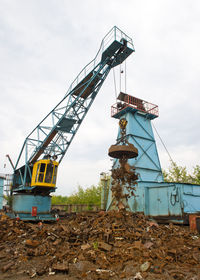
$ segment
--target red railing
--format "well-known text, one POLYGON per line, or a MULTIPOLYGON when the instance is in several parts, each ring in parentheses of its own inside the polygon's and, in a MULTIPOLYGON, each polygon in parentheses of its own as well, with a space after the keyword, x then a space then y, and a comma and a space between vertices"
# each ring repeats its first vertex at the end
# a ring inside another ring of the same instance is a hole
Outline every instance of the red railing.
POLYGON ((129 95, 128 94, 120 93, 119 97, 118 98, 118 102, 111 107, 111 116, 115 116, 114 115, 128 107, 139 110, 140 111, 153 115, 157 117, 159 116, 158 106, 156 105, 140 99, 129 95))

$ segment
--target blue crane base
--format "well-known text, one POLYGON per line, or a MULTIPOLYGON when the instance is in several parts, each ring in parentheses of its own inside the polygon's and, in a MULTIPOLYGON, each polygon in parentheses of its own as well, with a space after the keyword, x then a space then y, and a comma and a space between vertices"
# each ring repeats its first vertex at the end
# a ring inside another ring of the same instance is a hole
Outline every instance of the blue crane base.
POLYGON ((12 208, 12 213, 8 213, 8 217, 15 218, 20 220, 33 221, 55 221, 59 218, 58 217, 57 215, 52 215, 51 212, 51 196, 47 196, 28 194, 22 193, 18 193, 13 195, 12 208))

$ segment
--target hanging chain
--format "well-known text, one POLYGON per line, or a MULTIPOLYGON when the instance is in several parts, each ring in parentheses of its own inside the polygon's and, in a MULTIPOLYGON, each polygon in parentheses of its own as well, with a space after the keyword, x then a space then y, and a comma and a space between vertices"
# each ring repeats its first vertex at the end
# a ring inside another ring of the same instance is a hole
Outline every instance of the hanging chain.
POLYGON ((126 136, 126 127, 128 122, 127 121, 125 118, 121 118, 123 119, 120 119, 119 123, 121 135, 120 142, 123 144, 127 143, 126 136))

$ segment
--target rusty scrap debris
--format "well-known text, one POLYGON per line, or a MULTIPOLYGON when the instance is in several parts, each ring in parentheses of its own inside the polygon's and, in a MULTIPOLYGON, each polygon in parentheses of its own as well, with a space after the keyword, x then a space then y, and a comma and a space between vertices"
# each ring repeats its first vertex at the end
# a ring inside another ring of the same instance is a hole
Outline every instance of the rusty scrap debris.
POLYGON ((113 202, 113 206, 116 206, 120 210, 124 209, 128 210, 128 203, 127 205, 128 199, 132 196, 134 196, 135 186, 137 184, 138 174, 136 174, 134 166, 132 166, 128 163, 128 159, 138 157, 138 151, 136 147, 132 144, 128 142, 126 135, 126 127, 128 122, 125 118, 121 118, 119 122, 120 130, 121 137, 120 137, 115 145, 111 145, 109 149, 108 154, 111 158, 119 159, 119 166, 113 167, 111 175, 112 179, 111 184, 112 184, 111 188, 112 194, 115 199, 113 202))
POLYGON ((172 225, 158 225, 157 223, 148 221, 143 215, 135 214, 124 211, 109 211, 111 212, 87 213, 74 215, 64 220, 54 224, 43 224, 42 227, 36 224, 13 220, 10 219, 3 214, 0 219, 0 279, 16 279, 15 275, 21 275, 21 279, 26 279, 38 277, 43 275, 46 277, 59 275, 65 277, 60 279, 89 279, 93 280, 98 279, 178 279, 200 279, 200 235, 191 233, 187 227, 172 225))

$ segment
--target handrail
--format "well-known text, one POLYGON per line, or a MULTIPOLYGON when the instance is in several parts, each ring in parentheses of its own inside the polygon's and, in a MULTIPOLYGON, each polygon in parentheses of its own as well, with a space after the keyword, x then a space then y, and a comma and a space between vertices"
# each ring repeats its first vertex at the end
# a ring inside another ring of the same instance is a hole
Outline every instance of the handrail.
POLYGON ((143 100, 129 95, 127 95, 127 100, 122 103, 121 102, 120 100, 111 107, 111 114, 112 118, 113 116, 121 111, 126 108, 129 107, 142 112, 153 115, 157 117, 159 116, 159 113, 158 106, 156 105, 143 100), (121 106, 118 105, 120 104, 121 106))
POLYGON ((101 42, 100 47, 94 59, 87 64, 79 73, 75 79, 74 79, 69 88, 65 96, 70 92, 71 92, 74 87, 78 85, 81 80, 89 74, 91 70, 95 68, 101 61, 101 56, 104 50, 109 46, 109 42, 112 42, 113 39, 119 41, 123 38, 126 39, 127 43, 133 48, 133 44, 132 39, 117 27, 115 25, 104 37, 101 42), (99 57, 99 61, 98 59, 99 57))

